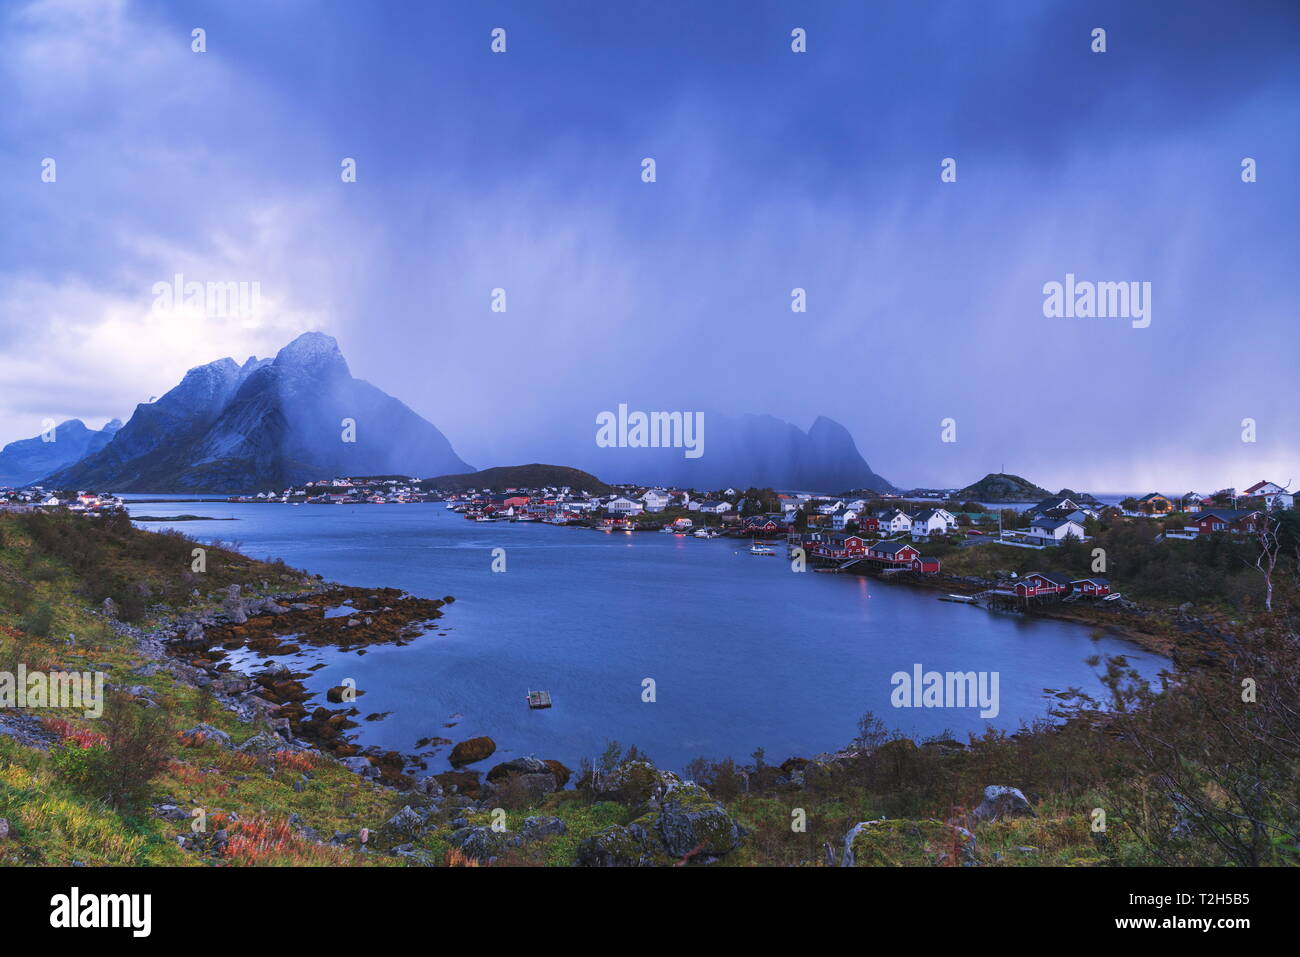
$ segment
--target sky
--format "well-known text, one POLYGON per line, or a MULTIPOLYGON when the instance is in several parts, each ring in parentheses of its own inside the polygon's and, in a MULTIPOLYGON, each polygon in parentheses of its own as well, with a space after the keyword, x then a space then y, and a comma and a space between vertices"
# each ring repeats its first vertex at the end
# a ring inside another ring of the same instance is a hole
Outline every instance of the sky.
POLYGON ((822 2, 397 2, 5 0, 0 18, 0 443, 37 434, 46 418, 101 424, 175 385, 187 368, 223 357, 267 356, 307 329, 335 335, 353 370, 430 419, 476 467, 562 459, 573 434, 595 433, 595 414, 618 408, 771 414, 806 428, 821 414, 845 424, 873 469, 898 485, 959 486, 1004 469, 1051 488, 1177 492, 1300 480, 1296 401, 1300 259, 1300 6, 1293 2, 822 2), (1150 321, 1044 316, 1045 283, 1086 280, 1150 283, 1150 321), (154 286, 180 273, 187 281, 259 284, 257 316, 156 308, 154 286), (806 289, 807 312, 792 312, 792 289, 806 289), (506 52, 491 51, 493 29, 505 29, 506 52), (806 53, 791 50, 794 29, 806 30, 806 53), (941 181, 944 159, 956 160, 956 182, 941 181), (492 311, 492 290, 505 289, 506 311, 492 311), (1242 182, 1244 158, 1255 160, 1256 182, 1242 182), (340 176, 344 158, 356 160, 355 183, 340 176), (655 160, 655 182, 642 181, 644 158, 655 160), (205 30, 206 51, 192 50, 194 28, 205 30))

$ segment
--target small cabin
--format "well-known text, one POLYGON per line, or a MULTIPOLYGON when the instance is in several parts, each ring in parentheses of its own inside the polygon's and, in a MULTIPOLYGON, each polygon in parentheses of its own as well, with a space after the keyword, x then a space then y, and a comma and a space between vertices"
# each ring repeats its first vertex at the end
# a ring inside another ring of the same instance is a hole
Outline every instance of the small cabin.
POLYGON ((1089 597, 1099 597, 1109 595, 1111 591, 1111 586, 1108 579, 1101 577, 1091 577, 1074 580, 1070 583, 1073 591, 1079 595, 1089 597))

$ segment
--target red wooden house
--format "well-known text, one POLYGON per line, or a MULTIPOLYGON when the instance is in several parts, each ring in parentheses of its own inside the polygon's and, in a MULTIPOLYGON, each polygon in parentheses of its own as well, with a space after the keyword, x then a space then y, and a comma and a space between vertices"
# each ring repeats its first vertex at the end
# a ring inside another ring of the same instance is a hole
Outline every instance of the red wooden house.
POLYGON ((814 542, 810 546, 811 553, 817 557, 838 560, 864 557, 867 553, 867 546, 865 540, 858 535, 837 534, 826 536, 823 540, 814 542))
POLYGON ((911 565, 913 571, 928 573, 939 573, 941 565, 939 558, 922 556, 912 560, 911 565))
POLYGON ((1071 580, 1069 576, 1058 573, 1032 573, 1025 576, 1015 584, 1014 589, 1017 596, 1027 598, 1067 594, 1071 587, 1071 580))
POLYGON ((879 542, 867 549, 867 557, 877 560, 898 565, 907 565, 921 558, 919 551, 911 544, 900 542, 879 542))
POLYGON ((1094 597, 1102 597, 1111 593, 1111 586, 1108 579, 1101 577, 1091 577, 1073 580, 1070 584, 1073 591, 1081 596, 1094 597))
POLYGON ((1202 535, 1225 532, 1232 534, 1251 534, 1256 531, 1261 513, 1257 510, 1240 510, 1209 508, 1190 516, 1191 524, 1186 527, 1196 529, 1197 535, 1202 535))
POLYGON ((875 515, 867 516, 860 515, 857 519, 858 528, 860 532, 867 534, 879 534, 879 520, 875 515))

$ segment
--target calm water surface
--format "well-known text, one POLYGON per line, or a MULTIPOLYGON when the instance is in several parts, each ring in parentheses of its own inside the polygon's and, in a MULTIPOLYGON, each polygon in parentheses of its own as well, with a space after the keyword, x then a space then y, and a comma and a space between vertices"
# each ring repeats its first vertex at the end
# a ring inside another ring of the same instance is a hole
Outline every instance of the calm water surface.
MULTIPOLYGON (((152 502, 130 506, 134 515, 234 517, 239 520, 147 524, 148 529, 174 527, 202 541, 237 542, 250 556, 278 559, 348 585, 397 587, 426 597, 456 596, 429 634, 405 647, 371 647, 364 656, 320 648, 287 660, 292 666, 325 663, 306 683, 319 693, 351 676, 366 694, 357 701, 362 713, 392 711, 386 720, 361 723, 361 742, 411 752, 420 737, 465 738, 486 733, 498 742, 498 761, 521 753, 574 763, 599 754, 609 739, 636 745, 663 766, 677 769, 696 756, 745 758, 762 745, 770 761, 840 748, 852 740, 859 715, 868 710, 911 735, 1016 727, 1045 714, 1044 688, 1101 688, 1085 658, 1097 652, 1122 653, 1150 677, 1167 662, 1118 639, 1092 640, 1085 626, 999 614, 936 600, 936 593, 849 575, 794 574, 785 559, 750 556, 735 540, 706 541, 654 533, 616 534, 530 523, 474 524, 438 505, 314 506, 152 502), (891 675, 918 664, 935 671, 999 671, 1001 714, 987 721, 972 709, 896 709, 890 706, 891 675), (527 710, 523 697, 528 689, 551 690, 556 706, 546 711, 527 710), (506 549, 507 572, 492 572, 492 548, 506 549), (642 702, 642 681, 656 681, 657 702, 642 702)), ((446 749, 429 767, 445 770, 446 749)))

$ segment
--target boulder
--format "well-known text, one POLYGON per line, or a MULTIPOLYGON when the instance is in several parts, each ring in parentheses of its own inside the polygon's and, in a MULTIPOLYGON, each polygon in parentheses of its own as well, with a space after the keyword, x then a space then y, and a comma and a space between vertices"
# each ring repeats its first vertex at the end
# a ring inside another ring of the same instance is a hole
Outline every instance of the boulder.
POLYGON ((627 825, 612 825, 592 835, 580 843, 577 853, 576 862, 579 866, 592 867, 648 867, 670 864, 671 860, 665 853, 659 841, 638 822, 627 825))
POLYGON ((416 789, 419 793, 427 796, 431 798, 439 799, 444 796, 444 791, 439 781, 431 775, 419 780, 416 785, 416 789))
POLYGON ((268 732, 261 731, 248 739, 237 749, 242 753, 257 755, 264 755, 286 749, 284 740, 268 732))
POLYGON ((555 760, 548 759, 544 762, 555 776, 557 790, 563 789, 571 777, 572 771, 567 767, 561 763, 555 760))
POLYGON ((375 844, 383 849, 412 842, 421 836, 426 829, 427 815, 407 805, 395 814, 379 828, 374 837, 375 844))
POLYGON ((203 742, 214 741, 222 747, 228 749, 232 748, 232 742, 230 736, 225 732, 206 723, 201 723, 184 732, 185 737, 196 742, 201 738, 203 742))
POLYGON ((533 757, 518 757, 495 765, 486 773, 486 781, 493 783, 523 774, 550 774, 549 769, 545 763, 533 757))
POLYGON ((509 791, 520 797, 528 804, 536 803, 556 790, 556 779, 554 774, 545 762, 532 757, 519 757, 494 766, 487 774, 486 779, 496 792, 509 791))
POLYGON ((457 768, 486 759, 496 751, 496 745, 492 738, 485 736, 481 736, 462 741, 454 746, 450 755, 449 760, 452 766, 457 768))
POLYGON ((241 674, 227 673, 213 680, 211 687, 214 692, 233 695, 242 694, 250 690, 252 686, 251 680, 241 674))
POLYGON ((881 819, 858 823, 846 833, 841 863, 844 867, 885 866, 910 866, 947 863, 955 851, 958 865, 975 864, 975 837, 968 830, 936 820, 893 820, 881 819))
POLYGON ((486 863, 501 855, 508 845, 509 839, 513 836, 510 831, 495 831, 490 827, 482 826, 460 828, 449 835, 448 842, 468 857, 486 863))
POLYGON ((529 843, 549 837, 562 835, 567 832, 567 827, 561 818, 551 816, 529 816, 523 823, 520 830, 520 843, 529 843))
POLYGON ((447 792, 464 795, 475 799, 480 793, 480 786, 479 773, 471 771, 450 771, 434 775, 440 786, 447 792))
POLYGON ((744 832, 729 814, 721 803, 713 799, 703 788, 693 784, 682 784, 669 789, 660 802, 659 810, 640 820, 651 825, 668 854, 679 859, 691 855, 721 856, 739 847, 744 832))
POLYGON ((991 785, 985 788, 983 801, 973 812, 975 819, 982 822, 989 822, 1011 817, 1035 817, 1036 813, 1021 791, 1014 787, 999 785, 991 785))
POLYGON ((590 783, 594 798, 625 804, 635 809, 643 809, 656 803, 670 788, 681 784, 680 780, 673 772, 661 771, 645 760, 633 760, 622 763, 610 771, 595 771, 590 783))

